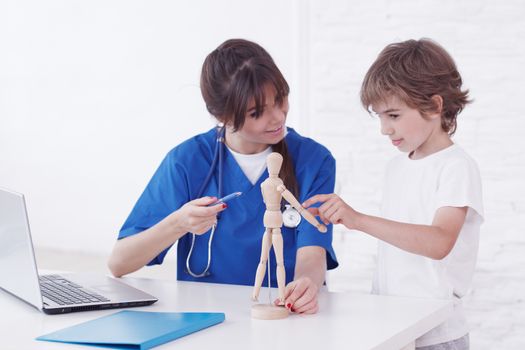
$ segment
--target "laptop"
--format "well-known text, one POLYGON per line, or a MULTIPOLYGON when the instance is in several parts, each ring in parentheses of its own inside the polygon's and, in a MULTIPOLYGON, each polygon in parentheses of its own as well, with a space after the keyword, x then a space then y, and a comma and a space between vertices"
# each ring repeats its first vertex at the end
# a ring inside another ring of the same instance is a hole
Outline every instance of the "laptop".
POLYGON ((154 304, 158 299, 148 294, 110 277, 90 274, 44 275, 39 276, 32 242, 24 195, 0 187, 0 288, 37 308, 47 314, 59 314, 71 312, 114 308, 133 307, 154 304))

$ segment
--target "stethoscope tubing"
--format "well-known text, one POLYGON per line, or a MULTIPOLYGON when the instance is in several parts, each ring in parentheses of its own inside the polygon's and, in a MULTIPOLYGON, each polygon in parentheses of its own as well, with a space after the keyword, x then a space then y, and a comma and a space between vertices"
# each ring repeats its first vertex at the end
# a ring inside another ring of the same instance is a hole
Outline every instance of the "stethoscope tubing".
MULTIPOLYGON (((208 173, 200 189, 196 198, 201 198, 213 175, 216 167, 218 167, 218 198, 222 197, 223 167, 223 151, 225 128, 221 125, 217 125, 217 136, 213 159, 208 173)), ((208 242, 208 255, 207 264, 204 270, 200 273, 193 272, 190 267, 190 259, 195 245, 196 235, 191 232, 192 238, 190 249, 186 261, 186 270, 192 277, 197 278, 208 276, 211 262, 212 251, 211 246, 220 215, 217 215, 217 222, 212 227, 210 236, 208 242)))
POLYGON ((219 189, 218 187, 219 194, 218 198, 222 197, 222 155, 223 147, 222 147, 224 140, 224 127, 218 126, 217 129, 217 134, 216 143, 213 156, 212 163, 210 166, 210 169, 203 183, 200 188, 196 198, 200 198, 203 194, 213 175, 214 171, 217 166, 217 162, 219 159, 219 189))

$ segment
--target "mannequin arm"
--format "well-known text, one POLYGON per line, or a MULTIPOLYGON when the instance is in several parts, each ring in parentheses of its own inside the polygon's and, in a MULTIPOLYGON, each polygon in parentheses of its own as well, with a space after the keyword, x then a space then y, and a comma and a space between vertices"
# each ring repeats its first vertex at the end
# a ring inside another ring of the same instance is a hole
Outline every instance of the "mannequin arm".
POLYGON ((314 216, 300 204, 290 191, 286 189, 285 185, 278 185, 277 189, 282 195, 289 204, 295 209, 299 212, 301 216, 320 231, 320 232, 324 233, 328 232, 326 226, 318 222, 314 216))

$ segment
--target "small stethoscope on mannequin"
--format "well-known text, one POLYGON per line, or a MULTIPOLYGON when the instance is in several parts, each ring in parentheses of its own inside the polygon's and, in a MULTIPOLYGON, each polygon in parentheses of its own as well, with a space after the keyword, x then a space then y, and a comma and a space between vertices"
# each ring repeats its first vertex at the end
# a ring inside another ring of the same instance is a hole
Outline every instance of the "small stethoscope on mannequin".
MULTIPOLYGON (((212 163, 208 173, 200 188, 196 198, 201 198, 216 169, 218 170, 218 198, 222 198, 223 194, 222 183, 223 185, 223 158, 225 138, 225 126, 221 123, 216 126, 217 132, 216 143, 212 163)), ((209 270, 211 262, 212 251, 211 247, 213 239, 220 217, 220 212, 217 216, 217 222, 212 226, 210 236, 208 242, 208 255, 207 264, 203 272, 199 273, 193 272, 190 267, 190 260, 194 247, 196 235, 192 233, 191 245, 186 260, 186 272, 194 278, 199 278, 209 276, 210 274, 209 270)), ((298 211, 294 209, 291 205, 286 204, 283 213, 283 225, 290 228, 296 228, 301 221, 301 216, 298 211)))

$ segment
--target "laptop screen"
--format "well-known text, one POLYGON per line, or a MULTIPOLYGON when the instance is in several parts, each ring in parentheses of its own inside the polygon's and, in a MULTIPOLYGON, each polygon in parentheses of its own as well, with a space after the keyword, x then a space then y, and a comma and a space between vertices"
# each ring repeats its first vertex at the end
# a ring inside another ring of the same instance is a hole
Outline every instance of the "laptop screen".
POLYGON ((24 196, 22 194, 0 188, 0 287, 8 292, 40 309, 43 307, 42 300, 38 278, 38 274, 31 237, 24 196))

